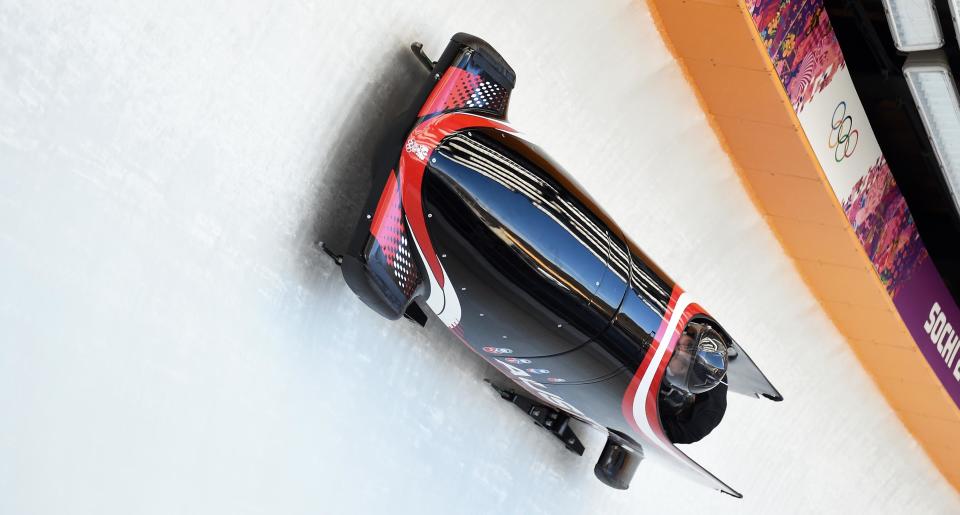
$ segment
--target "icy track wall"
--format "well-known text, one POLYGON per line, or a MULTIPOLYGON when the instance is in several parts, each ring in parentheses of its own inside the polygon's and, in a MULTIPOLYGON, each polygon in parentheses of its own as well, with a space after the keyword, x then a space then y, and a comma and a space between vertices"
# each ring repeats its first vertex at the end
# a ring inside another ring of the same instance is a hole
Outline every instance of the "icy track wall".
POLYGON ((488 2, 468 9, 440 1, 386 4, 378 1, 273 3, 89 3, 14 1, 0 3, 0 454, 0 513, 520 513, 755 512, 957 512, 960 502, 893 416, 797 276, 748 198, 642 4, 626 2, 488 2), (496 396, 481 380, 496 374, 441 327, 387 322, 368 310, 347 290, 336 267, 313 248, 314 240, 345 238, 365 191, 365 166, 381 125, 412 92, 406 84, 421 71, 406 45, 420 39, 434 56, 456 31, 469 31, 491 41, 519 73, 511 118, 562 163, 646 251, 734 333, 787 398, 780 405, 732 396, 724 424, 689 453, 747 496, 740 501, 697 487, 647 462, 626 493, 608 489, 592 477, 603 436, 581 428, 588 451, 577 458, 496 396))

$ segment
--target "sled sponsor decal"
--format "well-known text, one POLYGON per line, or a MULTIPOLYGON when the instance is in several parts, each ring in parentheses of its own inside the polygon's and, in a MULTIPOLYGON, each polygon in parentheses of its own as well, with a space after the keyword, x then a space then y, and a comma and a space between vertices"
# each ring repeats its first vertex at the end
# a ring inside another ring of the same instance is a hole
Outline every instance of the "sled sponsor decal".
POLYGON ((509 348, 491 347, 487 346, 482 348, 484 352, 497 355, 502 354, 512 354, 513 350, 509 348))
POLYGON ((425 160, 430 150, 426 145, 420 144, 411 138, 406 141, 405 150, 415 155, 421 161, 425 160))
POLYGON ((521 385, 524 389, 556 407, 585 419, 589 419, 581 411, 571 404, 565 401, 561 396, 546 389, 546 386, 533 379, 527 372, 511 365, 500 359, 493 359, 494 364, 501 368, 511 375, 514 381, 521 385))

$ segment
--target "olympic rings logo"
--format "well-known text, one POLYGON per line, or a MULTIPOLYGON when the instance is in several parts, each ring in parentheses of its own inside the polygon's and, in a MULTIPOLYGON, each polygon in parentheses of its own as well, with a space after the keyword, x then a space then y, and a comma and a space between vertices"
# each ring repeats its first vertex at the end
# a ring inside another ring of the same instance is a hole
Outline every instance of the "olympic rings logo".
POLYGON ((844 159, 852 156, 857 147, 859 139, 859 131, 853 128, 852 116, 846 114, 846 101, 841 101, 834 110, 832 118, 831 129, 828 142, 829 148, 834 150, 834 155, 836 162, 840 162, 844 159))

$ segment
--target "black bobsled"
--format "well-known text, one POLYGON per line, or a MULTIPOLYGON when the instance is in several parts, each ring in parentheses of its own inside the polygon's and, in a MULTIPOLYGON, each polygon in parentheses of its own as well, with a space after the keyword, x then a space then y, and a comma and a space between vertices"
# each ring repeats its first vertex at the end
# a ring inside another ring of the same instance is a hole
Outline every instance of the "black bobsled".
POLYGON ((682 374, 687 387, 676 406, 683 410, 721 381, 733 392, 780 401, 782 397, 744 351, 714 319, 651 261, 554 161, 507 122, 507 109, 517 76, 500 54, 480 38, 456 33, 436 63, 425 57, 417 44, 413 48, 429 70, 419 94, 392 129, 395 136, 378 150, 375 183, 349 246, 338 258, 346 282, 363 302, 388 319, 408 318, 423 324, 430 312, 466 344, 512 379, 515 388, 497 388, 505 399, 514 402, 578 454, 584 450, 567 423, 571 417, 606 431, 610 438, 595 468, 597 477, 614 488, 626 488, 641 458, 651 457, 712 488, 740 497, 739 493, 697 464, 672 443, 662 422, 664 399, 678 390, 670 375, 682 374), (674 365, 681 355, 690 363, 674 365))

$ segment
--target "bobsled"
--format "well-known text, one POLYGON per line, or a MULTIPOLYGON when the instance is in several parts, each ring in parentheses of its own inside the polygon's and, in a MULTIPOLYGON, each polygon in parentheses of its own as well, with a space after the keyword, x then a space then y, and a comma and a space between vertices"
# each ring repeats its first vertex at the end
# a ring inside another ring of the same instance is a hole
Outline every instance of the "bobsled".
POLYGON ((375 151, 372 188, 350 242, 339 254, 326 249, 340 263, 344 281, 364 304, 390 320, 406 318, 422 325, 432 316, 511 380, 494 388, 579 455, 585 450, 569 421, 574 418, 607 434, 607 442, 594 469, 598 479, 615 488, 626 489, 640 461, 649 458, 673 468, 697 482, 739 498, 740 494, 687 456, 668 435, 664 406, 682 406, 718 387, 731 392, 779 401, 783 398, 731 335, 643 253, 557 163, 506 120, 516 73, 494 48, 477 37, 459 32, 435 62, 427 57, 418 43, 411 46, 427 70, 418 94, 391 124, 386 141, 375 151), (665 402, 678 391, 682 394, 676 403, 665 402), (686 361, 675 366, 682 354, 686 361))

